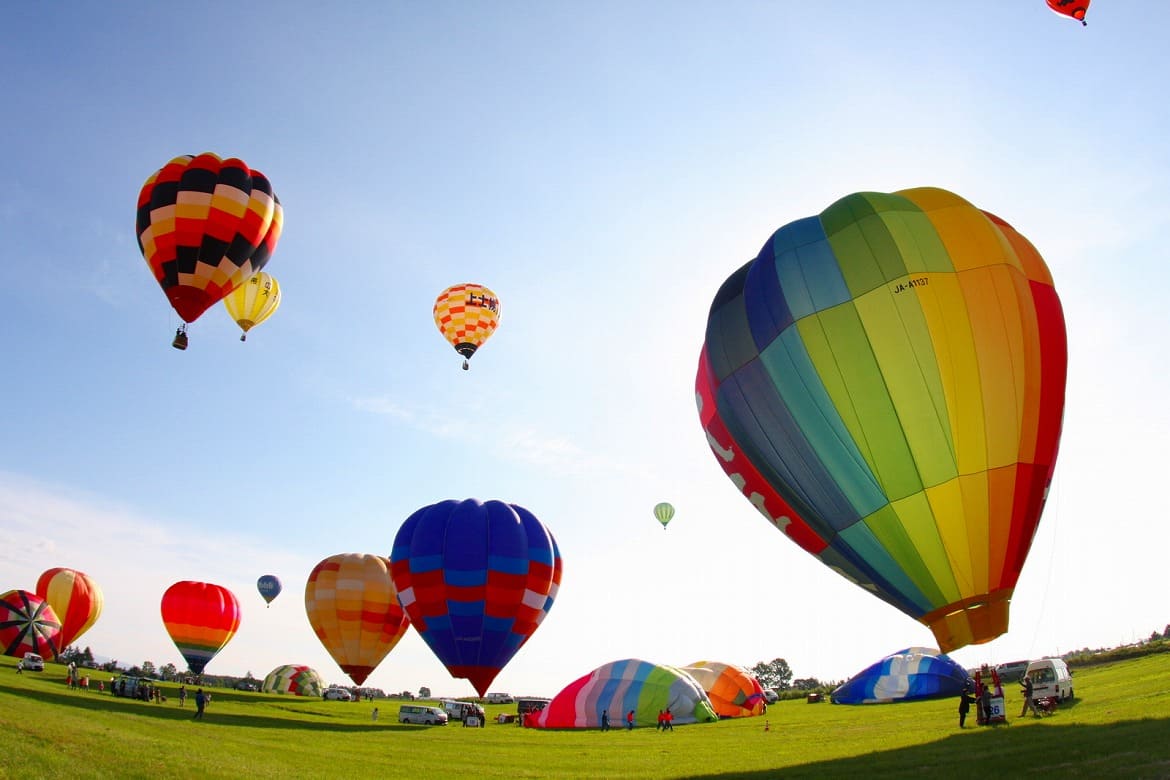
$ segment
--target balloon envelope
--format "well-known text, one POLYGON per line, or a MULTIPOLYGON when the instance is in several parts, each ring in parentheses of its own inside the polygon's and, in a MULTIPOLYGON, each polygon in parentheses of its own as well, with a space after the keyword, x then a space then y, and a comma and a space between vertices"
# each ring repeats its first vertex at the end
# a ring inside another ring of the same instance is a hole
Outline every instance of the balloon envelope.
POLYGON ((260 690, 267 693, 290 694, 297 696, 314 697, 321 697, 325 686, 319 674, 313 668, 303 665, 282 665, 272 670, 265 678, 260 690))
POLYGON ((305 591, 306 614, 315 634, 340 667, 357 685, 361 685, 399 641, 408 628, 409 621, 399 602, 398 593, 390 576, 388 559, 378 555, 350 553, 330 556, 318 563, 310 574, 305 591))
POLYGON ((552 533, 526 508, 493 500, 482 502, 471 499, 460 501, 448 500, 419 509, 404 522, 393 541, 391 571, 401 601, 414 626, 452 676, 467 678, 482 697, 497 675, 535 631, 551 608, 561 581, 562 560, 552 533))
POLYGON ((616 726, 624 724, 626 713, 634 709, 636 724, 644 726, 656 722, 658 712, 669 708, 676 724, 717 721, 718 717, 703 689, 696 680, 681 669, 636 659, 625 659, 606 664, 573 682, 556 695, 536 717, 535 726, 547 728, 594 728, 600 725, 602 712, 606 710, 611 723, 616 726))
POLYGON ((466 359, 470 359, 479 347, 492 335, 499 323, 500 303, 495 293, 483 285, 468 283, 450 286, 440 294, 433 305, 433 316, 437 327, 446 340, 466 359))
POLYGON ((715 713, 723 718, 755 716, 762 714, 766 703, 762 686, 750 671, 740 666, 718 662, 700 661, 681 668, 697 681, 707 694, 715 713))
POLYGON ((141 189, 138 201, 136 230, 143 257, 178 315, 188 324, 198 318, 204 311, 265 266, 275 248, 283 225, 283 210, 267 178, 237 158, 223 159, 210 152, 176 157, 149 177, 141 189))
POLYGON ((831 702, 838 704, 884 703, 955 696, 965 689, 969 677, 965 668, 937 650, 929 648, 907 648, 884 658, 859 673, 832 692, 831 702))
POLYGON ((1085 17, 1091 0, 1047 0, 1048 6, 1056 13, 1070 17, 1076 20, 1081 21, 1082 25, 1086 25, 1085 17))
POLYGON ((1008 630, 1008 604, 1035 532, 1055 465, 1063 410, 1067 356, 1063 313, 1048 270, 1035 248, 1007 223, 942 189, 922 188, 889 194, 860 192, 839 200, 822 213, 779 228, 757 256, 726 280, 711 308, 696 384, 700 417, 718 461, 737 486, 776 527, 839 573, 931 628, 943 651, 990 640, 1008 630))
POLYGON ((274 575, 267 574, 260 577, 257 582, 257 589, 266 602, 269 604, 282 592, 282 584, 279 578, 274 575))
POLYGON ((28 652, 36 653, 47 659, 53 659, 64 647, 59 640, 61 624, 49 603, 35 593, 17 589, 0 594, 0 647, 7 656, 21 657, 28 652))
POLYGON ((181 581, 173 584, 165 592, 161 601, 161 616, 167 631, 194 674, 202 674, 207 664, 231 639, 237 631, 241 617, 238 600, 229 589, 215 584, 193 581, 181 581))
POLYGON ((103 593, 94 580, 82 572, 68 568, 52 568, 42 573, 38 579, 36 592, 50 604, 62 624, 59 640, 61 650, 71 645, 94 624, 100 615, 104 604, 103 593))
POLYGON ((653 510, 653 514, 663 527, 665 529, 675 514, 675 508, 669 503, 664 502, 656 505, 653 510))
POLYGON ((266 272, 261 271, 254 274, 224 298, 225 307, 230 317, 237 323, 244 333, 240 340, 245 340, 246 334, 252 328, 262 323, 276 311, 281 301, 281 293, 279 284, 276 279, 266 272))

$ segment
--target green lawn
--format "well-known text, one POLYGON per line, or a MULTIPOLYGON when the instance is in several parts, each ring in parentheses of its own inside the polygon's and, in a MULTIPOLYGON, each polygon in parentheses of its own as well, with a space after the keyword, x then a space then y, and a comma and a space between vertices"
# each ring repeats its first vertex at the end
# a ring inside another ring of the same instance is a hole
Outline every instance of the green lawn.
MULTIPOLYGON (((192 721, 193 701, 181 709, 169 686, 167 703, 152 704, 66 689, 63 668, 49 663, 44 673, 15 674, 15 658, 0 659, 0 778, 247 778, 342 777, 579 778, 968 777, 1027 774, 1084 777, 1170 777, 1170 653, 1074 670, 1077 699, 1046 719, 1016 718, 1021 702, 1016 687, 1006 690, 1010 723, 988 728, 958 728, 956 700, 889 705, 839 706, 791 701, 772 705, 766 717, 678 727, 673 733, 657 733, 652 726, 633 730, 548 732, 490 723, 484 728, 405 726, 396 723, 397 700, 379 700, 380 719, 373 723, 370 703, 327 702, 216 689, 204 721, 192 721)), ((487 706, 488 716, 514 711, 514 705, 487 706)))

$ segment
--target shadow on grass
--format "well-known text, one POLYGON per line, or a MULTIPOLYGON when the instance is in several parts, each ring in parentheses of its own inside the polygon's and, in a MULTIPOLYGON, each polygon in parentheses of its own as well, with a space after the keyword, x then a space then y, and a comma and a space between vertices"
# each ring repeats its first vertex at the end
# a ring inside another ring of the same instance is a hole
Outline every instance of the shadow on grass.
MULTIPOLYGON (((356 733, 370 731, 417 731, 430 727, 396 723, 388 712, 386 720, 366 723, 338 722, 332 713, 319 713, 308 709, 298 710, 292 707, 276 705, 283 710, 296 713, 298 719, 248 714, 216 712, 213 704, 206 709, 202 722, 208 724, 245 727, 356 733), (309 722, 298 718, 319 718, 309 722)), ((108 693, 72 691, 40 691, 28 689, 9 689, 5 693, 59 706, 83 710, 128 714, 170 721, 194 720, 195 707, 190 697, 186 706, 180 707, 172 700, 159 704, 126 698, 114 697, 108 693)), ((220 693, 216 690, 213 699, 219 699, 220 693)))
POLYGON ((944 777, 951 780, 1013 774, 1079 777, 1139 778, 1170 777, 1170 742, 1164 738, 1170 731, 1170 715, 1100 725, 1060 724, 1058 716, 1035 719, 1035 726, 1012 728, 1010 722, 989 728, 975 727, 928 744, 804 764, 749 772, 695 773, 690 780, 713 780, 783 778, 827 778, 944 777), (1037 763, 1036 755, 1048 757, 1037 763))

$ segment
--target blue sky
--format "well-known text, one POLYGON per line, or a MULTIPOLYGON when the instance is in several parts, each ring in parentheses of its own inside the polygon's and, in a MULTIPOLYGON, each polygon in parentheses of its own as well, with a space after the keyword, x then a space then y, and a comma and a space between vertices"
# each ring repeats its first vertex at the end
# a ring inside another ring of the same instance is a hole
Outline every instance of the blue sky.
MULTIPOLYGON (((560 601, 494 687, 546 696, 596 666, 627 656, 675 664, 787 658, 796 675, 841 680, 897 648, 931 643, 930 631, 841 579, 773 530, 727 480, 709 452, 695 412, 692 382, 709 304, 718 286, 782 224, 818 212, 847 192, 940 185, 1007 219, 1035 244, 1050 265, 1068 317, 1070 372, 1062 449, 1048 507, 1013 601, 1012 629, 1000 640, 954 654, 968 665, 1133 641, 1170 622, 1162 569, 1169 537, 1159 499, 1168 434, 1165 344, 1170 113, 1164 98, 1165 47, 1155 0, 1095 4, 1086 29, 1049 11, 1042 0, 970 5, 840 2, 344 3, 209 3, 196 14, 162 3, 7 5, 0 13, 5 178, 0 190, 0 528, 0 589, 27 587, 49 566, 76 566, 103 584, 107 612, 82 642, 128 663, 181 661, 158 619, 158 598, 175 579, 209 580, 234 588, 245 606, 241 630, 208 671, 260 675, 282 663, 310 663, 335 683, 343 679, 304 619, 303 584, 312 565, 333 552, 388 552, 397 527, 416 508, 447 498, 495 498, 527 506, 554 531, 566 560, 560 601), (186 353, 168 346, 178 320, 143 262, 134 238, 134 204, 144 179, 173 156, 204 151, 240 157, 270 177, 286 211, 285 232, 267 269, 282 283, 283 307, 242 345, 221 306, 196 321, 186 353), (489 285, 502 299, 501 327, 466 371, 435 329, 429 308, 443 287, 467 280, 489 285), (266 611, 253 583, 264 572, 281 576, 286 592, 266 611), (679 507, 666 533, 650 514, 660 499, 679 507)), ((370 678, 374 685, 467 694, 471 686, 449 676, 412 632, 370 678)))

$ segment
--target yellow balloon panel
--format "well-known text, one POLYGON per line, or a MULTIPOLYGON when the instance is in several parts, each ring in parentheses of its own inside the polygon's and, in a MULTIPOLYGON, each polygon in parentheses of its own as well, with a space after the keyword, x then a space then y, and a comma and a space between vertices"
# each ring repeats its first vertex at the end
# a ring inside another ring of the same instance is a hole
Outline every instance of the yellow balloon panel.
POLYGON ((469 283, 450 286, 438 296, 433 308, 433 314, 436 325, 442 334, 462 356, 468 358, 492 335, 499 323, 500 311, 500 301, 493 291, 482 285, 469 283))

